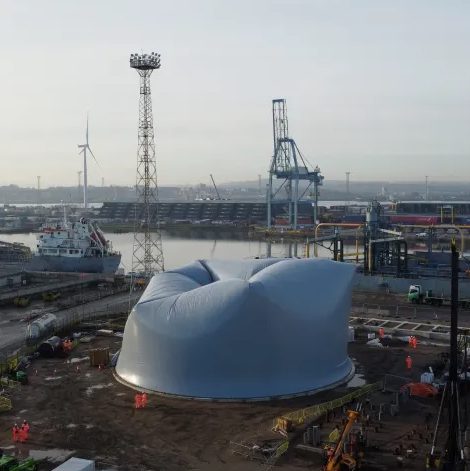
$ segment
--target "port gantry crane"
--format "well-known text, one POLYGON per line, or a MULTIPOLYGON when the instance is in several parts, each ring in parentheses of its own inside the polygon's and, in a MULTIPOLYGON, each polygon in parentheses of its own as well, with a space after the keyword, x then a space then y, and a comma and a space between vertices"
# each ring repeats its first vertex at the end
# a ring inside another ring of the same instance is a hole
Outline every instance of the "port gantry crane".
POLYGON ((272 104, 274 149, 269 174, 269 179, 267 195, 267 225, 270 229, 272 222, 272 207, 273 201, 280 191, 284 187, 287 193, 287 199, 278 199, 278 203, 287 203, 288 221, 290 228, 297 229, 298 224, 298 204, 313 183, 314 187, 314 224, 318 217, 318 186, 322 185, 323 177, 318 166, 311 172, 308 168, 306 162, 295 142, 289 135, 286 103, 286 99, 273 99, 272 104), (299 194, 299 184, 302 180, 307 181, 309 185, 299 194), (278 188, 273 189, 273 178, 284 180, 278 188))

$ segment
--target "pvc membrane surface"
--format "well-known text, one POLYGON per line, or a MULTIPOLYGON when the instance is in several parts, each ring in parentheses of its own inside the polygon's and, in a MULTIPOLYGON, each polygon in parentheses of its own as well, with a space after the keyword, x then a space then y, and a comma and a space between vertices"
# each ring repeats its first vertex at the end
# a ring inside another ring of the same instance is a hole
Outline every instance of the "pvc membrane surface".
POLYGON ((155 275, 130 315, 126 324, 121 352, 115 369, 118 379, 135 388, 168 394, 196 398, 227 400, 252 399, 300 394, 335 386, 348 378, 353 371, 353 365, 347 354, 348 324, 354 267, 343 263, 317 259, 255 259, 238 261, 200 260, 178 269, 155 275))

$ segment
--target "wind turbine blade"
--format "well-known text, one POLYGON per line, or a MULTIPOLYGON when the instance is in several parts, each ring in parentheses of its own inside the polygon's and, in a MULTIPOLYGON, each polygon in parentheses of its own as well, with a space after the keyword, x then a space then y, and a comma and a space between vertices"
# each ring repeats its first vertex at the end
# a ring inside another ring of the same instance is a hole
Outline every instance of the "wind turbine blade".
POLYGON ((100 164, 99 163, 93 153, 90 147, 88 145, 87 148, 91 154, 98 166, 101 168, 100 164))

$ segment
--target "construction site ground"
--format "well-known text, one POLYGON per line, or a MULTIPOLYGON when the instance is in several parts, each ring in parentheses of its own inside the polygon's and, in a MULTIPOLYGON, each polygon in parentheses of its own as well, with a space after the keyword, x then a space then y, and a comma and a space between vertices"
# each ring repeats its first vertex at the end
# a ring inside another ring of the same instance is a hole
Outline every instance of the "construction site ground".
MULTIPOLYGON (((12 400, 13 410, 1 414, 0 446, 5 452, 14 453, 21 457, 32 456, 45 459, 39 469, 50 470, 69 455, 97 460, 97 469, 142 470, 260 470, 269 469, 260 461, 252 461, 231 452, 230 442, 249 443, 277 437, 270 430, 274 418, 287 412, 330 400, 351 391, 351 387, 343 387, 313 396, 266 403, 220 403, 184 400, 151 395, 146 409, 134 409, 134 391, 116 381, 110 368, 102 369, 90 366, 87 357, 89 348, 109 347, 112 353, 120 349, 120 337, 95 337, 91 343, 79 343, 68 358, 41 358, 34 360, 28 370, 30 384, 6 391, 12 400), (11 427, 25 419, 31 423, 31 435, 26 444, 12 444, 11 427)), ((386 411, 380 424, 371 413, 371 421, 366 427, 370 446, 365 458, 370 464, 362 469, 397 469, 397 459, 393 452, 400 444, 406 449, 413 443, 417 450, 406 462, 405 470, 423 469, 424 455, 429 448, 429 427, 434 422, 438 407, 437 399, 409 399, 394 418, 386 411)), ((439 358, 443 348, 421 345, 414 351, 404 344, 377 349, 365 345, 365 339, 349 344, 350 355, 354 360, 358 369, 353 385, 380 380, 387 374, 418 379, 423 370, 439 358), (406 372, 405 357, 409 353, 413 356, 412 372, 406 372)), ((287 471, 321 469, 321 457, 316 453, 296 449, 294 440, 287 451, 277 462, 275 469, 287 471)), ((387 411, 396 394, 376 392, 370 400, 374 404, 384 403, 387 411)), ((322 433, 326 436, 344 415, 338 410, 330 423, 322 418, 322 433)))
MULTIPOLYGON (((79 298, 75 307, 61 308, 62 299, 49 303, 39 300, 34 300, 31 305, 25 308, 19 308, 12 305, 0 306, 0 358, 17 350, 24 340, 27 322, 34 312, 40 311, 47 312, 53 312, 61 322, 69 316, 76 315, 83 318, 91 312, 114 313, 127 310, 129 303, 128 293, 124 292, 96 299, 92 298, 98 290, 89 288, 74 295, 79 298), (85 304, 80 303, 82 297, 85 304)), ((353 315, 361 315, 375 317, 394 317, 398 311, 399 318, 405 318, 432 322, 447 323, 450 321, 449 307, 413 306, 406 300, 406 294, 372 293, 354 292, 352 301, 353 309, 353 315)), ((460 324, 470 326, 470 311, 461 311, 460 324)), ((132 298, 132 305, 138 298, 138 294, 132 298)), ((68 295, 67 300, 72 298, 68 295)))

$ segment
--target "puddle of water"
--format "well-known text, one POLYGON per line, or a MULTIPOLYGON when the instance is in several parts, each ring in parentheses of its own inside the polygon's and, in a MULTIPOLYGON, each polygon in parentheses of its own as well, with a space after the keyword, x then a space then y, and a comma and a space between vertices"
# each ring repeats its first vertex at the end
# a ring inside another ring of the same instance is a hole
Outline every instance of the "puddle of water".
POLYGON ((127 394, 122 392, 120 393, 118 393, 115 395, 121 397, 119 396, 124 396, 127 394))
POLYGON ((95 426, 91 424, 87 424, 86 427, 86 429, 90 429, 94 427, 95 426))
POLYGON ((19 414, 23 414, 27 412, 27 409, 24 409, 20 411, 19 414))
POLYGON ((87 388, 85 392, 86 395, 89 396, 93 393, 94 390, 98 390, 113 386, 113 383, 110 383, 106 384, 102 383, 102 384, 93 385, 87 388))
POLYGON ((53 463, 63 462, 76 452, 74 450, 56 449, 50 449, 48 450, 29 450, 29 456, 36 460, 47 460, 53 463))
POLYGON ((363 375, 359 374, 355 374, 353 378, 347 383, 347 387, 360 387, 365 385, 366 384, 366 380, 364 379, 363 375))
POLYGON ((67 423, 66 428, 72 429, 77 427, 79 425, 72 423, 68 424, 67 423))
POLYGON ((51 381, 58 380, 62 378, 62 376, 47 376, 49 377, 45 377, 45 381, 51 381))

